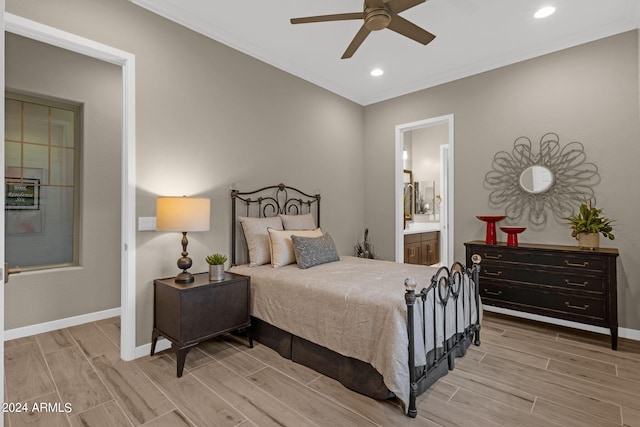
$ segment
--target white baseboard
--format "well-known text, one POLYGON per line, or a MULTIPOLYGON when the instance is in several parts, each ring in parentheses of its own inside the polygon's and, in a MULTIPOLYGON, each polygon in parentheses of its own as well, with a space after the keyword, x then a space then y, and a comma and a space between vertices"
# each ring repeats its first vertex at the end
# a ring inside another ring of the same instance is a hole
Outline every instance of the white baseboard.
MULTIPOLYGON (((151 348, 151 343, 136 347, 134 356, 136 359, 139 358, 144 357, 150 354, 151 348)), ((156 354, 167 349, 171 348, 171 342, 166 339, 161 337, 157 342, 155 352, 156 354)))
MULTIPOLYGON (((610 330, 607 328, 594 326, 550 317, 527 313, 499 307, 483 305, 483 310, 500 314, 510 315, 511 316, 563 326, 588 331, 606 335, 610 335, 610 330)), ((619 328, 618 333, 619 337, 633 340, 640 341, 640 330, 638 330, 627 328, 619 328)))
POLYGON ((4 339, 5 341, 39 334, 78 325, 119 316, 121 312, 120 307, 110 309, 62 319, 23 327, 7 330, 4 333, 4 339))

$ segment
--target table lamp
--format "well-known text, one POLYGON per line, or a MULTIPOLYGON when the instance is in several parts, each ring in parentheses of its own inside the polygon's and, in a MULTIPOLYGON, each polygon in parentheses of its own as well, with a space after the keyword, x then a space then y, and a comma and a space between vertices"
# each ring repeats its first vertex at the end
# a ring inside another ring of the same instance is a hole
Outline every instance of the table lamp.
POLYGON ((204 198, 178 197, 158 197, 156 208, 156 230, 161 231, 169 231, 182 232, 182 255, 177 262, 177 267, 184 270, 176 276, 175 282, 180 283, 190 283, 194 281, 193 275, 187 271, 192 265, 192 260, 188 256, 187 247, 188 243, 187 236, 187 232, 192 231, 208 231, 210 228, 210 199, 204 198))

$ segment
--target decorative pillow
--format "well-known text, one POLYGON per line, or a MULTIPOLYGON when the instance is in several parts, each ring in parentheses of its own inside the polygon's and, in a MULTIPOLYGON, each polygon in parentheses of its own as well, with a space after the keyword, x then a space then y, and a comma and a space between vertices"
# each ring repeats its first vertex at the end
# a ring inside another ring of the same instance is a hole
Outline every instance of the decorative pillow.
POLYGON ((287 215, 281 214, 279 215, 282 221, 285 230, 313 230, 317 228, 315 220, 312 214, 308 214, 296 215, 287 215))
POLYGON ((271 261, 270 254, 270 246, 267 228, 271 228, 277 230, 282 230, 283 228, 281 219, 276 216, 272 217, 261 218, 245 217, 238 217, 243 229, 249 252, 249 266, 256 266, 266 264, 271 261))
POLYGON ((292 235, 292 242, 295 255, 298 266, 303 269, 326 263, 332 262, 340 260, 336 247, 330 235, 327 233, 320 237, 304 237, 292 235))
POLYGON ((293 235, 297 236, 312 237, 317 237, 322 236, 322 232, 320 228, 313 230, 286 230, 282 231, 269 228, 268 231, 270 243, 271 255, 271 262, 273 267, 276 268, 297 262, 296 261, 293 248, 292 239, 293 235))

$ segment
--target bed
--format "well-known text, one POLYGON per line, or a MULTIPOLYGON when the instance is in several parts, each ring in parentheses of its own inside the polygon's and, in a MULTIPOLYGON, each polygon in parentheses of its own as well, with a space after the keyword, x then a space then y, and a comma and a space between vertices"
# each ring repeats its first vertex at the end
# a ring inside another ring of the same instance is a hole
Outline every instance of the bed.
POLYGON ((417 416, 416 397, 454 366, 454 358, 463 356, 470 345, 480 343, 479 301, 478 288, 479 256, 469 269, 459 262, 450 267, 436 268, 338 255, 329 233, 320 228, 320 195, 310 195, 280 183, 247 193, 232 189, 231 272, 251 276, 252 338, 279 352, 283 356, 339 381, 348 388, 376 399, 396 398, 409 416, 417 416))

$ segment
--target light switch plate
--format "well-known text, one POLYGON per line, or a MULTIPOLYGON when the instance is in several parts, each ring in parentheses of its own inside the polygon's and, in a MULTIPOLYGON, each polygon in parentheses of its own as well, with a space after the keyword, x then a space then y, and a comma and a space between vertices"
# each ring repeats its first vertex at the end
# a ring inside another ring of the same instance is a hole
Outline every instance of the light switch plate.
POLYGON ((156 217, 139 217, 138 220, 138 231, 156 231, 156 217))

